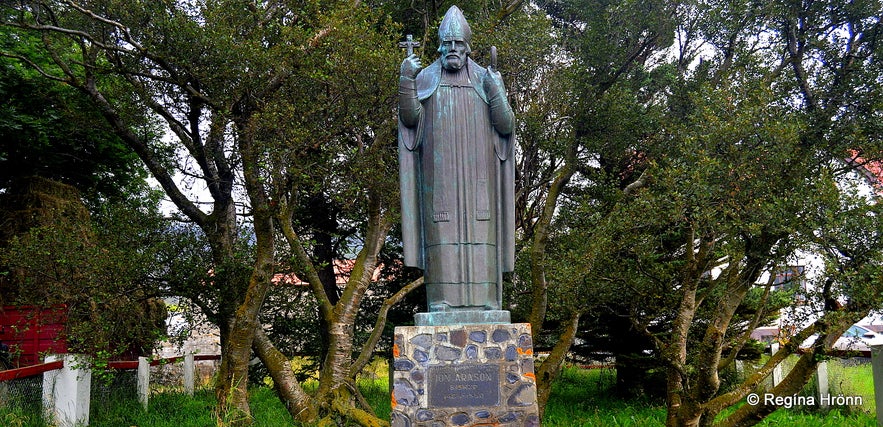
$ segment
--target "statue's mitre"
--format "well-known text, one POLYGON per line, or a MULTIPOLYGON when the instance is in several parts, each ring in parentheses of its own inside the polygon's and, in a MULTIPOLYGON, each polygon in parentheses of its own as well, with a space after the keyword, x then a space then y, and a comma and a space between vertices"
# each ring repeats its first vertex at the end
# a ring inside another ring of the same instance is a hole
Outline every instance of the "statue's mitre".
POLYGON ((456 6, 451 6, 448 10, 443 18, 439 27, 439 39, 441 43, 447 40, 462 40, 470 44, 472 32, 461 10, 456 6))

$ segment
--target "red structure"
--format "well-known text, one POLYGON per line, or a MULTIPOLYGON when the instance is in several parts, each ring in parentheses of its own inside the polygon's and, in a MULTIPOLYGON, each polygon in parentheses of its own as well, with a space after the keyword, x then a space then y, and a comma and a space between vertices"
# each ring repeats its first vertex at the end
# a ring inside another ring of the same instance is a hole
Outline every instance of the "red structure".
POLYGON ((52 353, 67 353, 68 344, 64 333, 67 316, 67 306, 46 307, 24 306, 5 306, 0 308, 0 343, 9 347, 10 361, 13 367, 21 367, 39 364, 44 354, 52 353))
POLYGON ((861 157, 859 151, 851 150, 849 158, 845 159, 847 164, 861 166, 860 168, 857 168, 858 172, 864 175, 865 179, 873 186, 878 195, 883 194, 883 161, 877 160, 867 160, 861 157))

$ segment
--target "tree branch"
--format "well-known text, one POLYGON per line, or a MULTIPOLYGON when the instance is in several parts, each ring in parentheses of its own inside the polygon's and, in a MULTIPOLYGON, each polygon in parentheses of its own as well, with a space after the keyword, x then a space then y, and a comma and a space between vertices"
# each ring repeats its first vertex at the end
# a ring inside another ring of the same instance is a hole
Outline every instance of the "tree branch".
POLYGON ((385 300, 380 309, 373 329, 370 337, 364 345, 358 358, 352 365, 349 372, 350 377, 353 377, 366 366, 374 352, 374 350, 381 337, 384 330, 389 310, 403 299, 407 295, 414 290, 423 285, 425 278, 421 277, 409 283, 393 295, 385 300))
POLYGON ((279 222, 283 235, 294 252, 295 256, 300 268, 297 269, 303 271, 315 297, 319 305, 320 312, 326 322, 331 323, 333 317, 334 307, 331 303, 316 269, 312 261, 306 251, 300 238, 293 228, 292 225, 293 208, 283 199, 280 203, 280 208, 277 214, 279 222))
POLYGON ((295 420, 308 423, 313 422, 318 418, 318 408, 316 403, 302 388, 294 375, 288 358, 275 347, 263 329, 259 327, 255 332, 255 336, 252 346, 256 354, 267 368, 274 382, 274 386, 286 403, 286 407, 295 420))

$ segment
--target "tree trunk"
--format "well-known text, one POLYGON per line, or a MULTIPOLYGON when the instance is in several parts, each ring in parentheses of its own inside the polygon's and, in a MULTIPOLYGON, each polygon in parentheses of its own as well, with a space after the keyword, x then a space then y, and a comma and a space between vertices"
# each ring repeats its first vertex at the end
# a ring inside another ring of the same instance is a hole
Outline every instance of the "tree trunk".
MULTIPOLYGON (((320 369, 319 385, 313 401, 319 413, 328 415, 320 420, 318 425, 334 425, 335 413, 363 425, 385 425, 369 412, 357 408, 355 402, 358 392, 355 388, 355 376, 358 372, 354 369, 353 352, 354 324, 362 299, 372 282, 377 263, 377 257, 383 245, 391 224, 382 208, 379 196, 369 191, 368 204, 368 226, 364 245, 358 255, 346 287, 335 305, 331 302, 315 265, 305 250, 301 240, 291 225, 292 209, 284 202, 279 213, 282 231, 299 262, 319 304, 319 311, 326 329, 328 347, 320 369)), ((282 365, 277 363, 270 369, 283 369, 282 365)), ((359 357, 359 363, 364 363, 369 356, 359 357)), ((278 377, 284 379, 288 374, 276 373, 278 377)), ((287 402, 287 397, 280 395, 287 402)))
MULTIPOLYGON (((699 283, 700 263, 703 258, 702 254, 697 255, 692 249, 695 243, 695 234, 691 231, 684 241, 687 249, 684 256, 685 264, 681 279, 681 299, 676 316, 673 321, 671 335, 668 342, 663 345, 662 357, 667 365, 666 373, 667 395, 667 408, 666 427, 697 426, 702 411, 686 392, 689 378, 686 372, 687 354, 687 343, 690 325, 695 317, 697 306, 697 291, 699 283)), ((707 243, 700 246, 700 252, 707 247, 707 243)))
MULTIPOLYGON (((532 291, 531 310, 528 321, 531 325, 532 334, 538 337, 541 333, 548 303, 548 284, 545 277, 546 265, 546 248, 551 232, 551 224, 553 220, 558 198, 574 173, 574 168, 569 160, 558 172, 548 191, 541 216, 537 221, 530 250, 530 271, 532 291)), ((571 151, 573 156, 567 158, 575 162, 575 143, 571 151)))
POLYGON ((335 318, 330 324, 327 331, 329 347, 321 368, 319 379, 319 387, 315 398, 324 405, 330 405, 337 388, 344 387, 349 380, 348 369, 352 361, 353 344, 352 339, 354 332, 353 326, 354 316, 344 314, 335 318))
POLYGON ((258 326, 258 317, 268 291, 275 269, 275 229, 267 195, 262 180, 261 173, 258 169, 259 152, 255 149, 253 136, 248 125, 249 113, 245 112, 236 123, 240 139, 239 148, 243 161, 243 175, 253 214, 253 225, 255 237, 255 261, 242 299, 233 315, 226 347, 222 349, 222 362, 216 389, 219 405, 219 415, 222 420, 229 417, 232 425, 248 425, 252 422, 247 395, 249 363, 256 330, 258 326))
POLYGON ((573 343, 579 325, 580 313, 572 313, 565 326, 565 328, 549 356, 546 359, 539 367, 536 373, 537 383, 537 398, 540 418, 542 419, 551 392, 552 384, 559 374, 564 361, 573 343))
POLYGON ((349 377, 354 378, 368 363, 374 352, 374 349, 379 341, 387 320, 387 316, 390 309, 412 291, 425 283, 423 276, 413 281, 385 300, 380 309, 373 329, 370 337, 364 346, 358 358, 353 364, 350 369, 349 377))
POLYGON ((217 414, 219 424, 228 425, 248 425, 251 421, 251 415, 248 403, 247 389, 248 381, 248 364, 250 356, 251 337, 247 336, 248 331, 245 326, 234 318, 231 323, 230 332, 226 346, 222 348, 221 354, 222 360, 219 370, 216 386, 216 395, 218 402, 217 414))
POLYGON ((256 330, 253 346, 255 352, 267 368, 273 381, 276 390, 289 412, 296 421, 307 423, 314 423, 318 417, 318 407, 315 402, 302 388, 298 382, 291 367, 289 359, 273 345, 261 327, 256 330))
MULTIPOLYGON (((768 392, 776 396, 790 396, 798 393, 815 373, 819 361, 832 347, 835 341, 855 322, 860 320, 866 314, 860 313, 851 313, 836 319, 819 319, 813 325, 823 324, 828 320, 833 323, 820 335, 815 344, 810 350, 801 355, 796 364, 782 382, 768 392)), ((745 427, 755 425, 780 407, 773 405, 766 405, 762 399, 758 405, 744 405, 716 425, 720 427, 745 427)), ((796 350, 796 344, 791 346, 784 351, 780 350, 780 353, 791 354, 796 350)), ((791 341, 793 345, 796 339, 806 339, 801 337, 808 334, 800 334, 791 341)), ((828 313, 823 317, 835 317, 831 315, 841 313, 828 313)))
POLYGON ((764 258, 749 257, 745 267, 738 268, 736 262, 723 271, 719 279, 727 291, 717 304, 714 317, 706 329, 696 364, 696 376, 691 385, 692 390, 691 400, 701 407, 700 419, 700 425, 711 425, 719 412, 707 405, 718 393, 720 386, 719 372, 724 366, 721 359, 725 343, 724 339, 726 332, 739 305, 743 300, 760 273, 764 258))
MULTIPOLYGON (((691 426, 710 425, 719 411, 716 407, 708 405, 718 393, 720 385, 719 372, 722 366, 721 359, 727 330, 738 306, 757 279, 767 258, 766 255, 778 238, 765 234, 751 245, 753 252, 744 257, 744 263, 732 263, 722 271, 718 278, 704 282, 702 293, 711 293, 719 291, 721 295, 714 305, 713 315, 705 329, 695 358, 687 364, 686 349, 690 325, 701 302, 697 295, 704 268, 710 257, 715 256, 713 252, 716 236, 712 235, 703 236, 699 242, 699 247, 695 254, 690 251, 686 254, 686 262, 682 275, 684 292, 669 347, 678 349, 679 354, 669 353, 667 360, 670 364, 668 390, 669 401, 667 426, 691 426), (692 369, 689 375, 685 375, 689 365, 692 369)), ((693 243, 693 235, 686 241, 693 243)))

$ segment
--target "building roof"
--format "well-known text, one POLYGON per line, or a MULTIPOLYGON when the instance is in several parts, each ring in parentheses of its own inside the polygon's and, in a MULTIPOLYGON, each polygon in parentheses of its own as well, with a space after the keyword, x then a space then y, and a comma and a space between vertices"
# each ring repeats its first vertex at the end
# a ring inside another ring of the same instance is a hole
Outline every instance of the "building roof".
MULTIPOLYGON (((346 285, 355 266, 356 260, 352 259, 334 260, 333 265, 337 285, 342 287, 346 285)), ((273 284, 279 285, 298 286, 309 286, 308 282, 300 278, 293 273, 276 273, 272 279, 273 284)), ((381 272, 382 265, 378 265, 375 269, 372 278, 372 282, 379 281, 381 272)))

